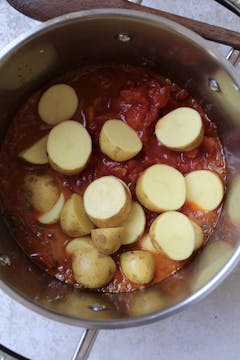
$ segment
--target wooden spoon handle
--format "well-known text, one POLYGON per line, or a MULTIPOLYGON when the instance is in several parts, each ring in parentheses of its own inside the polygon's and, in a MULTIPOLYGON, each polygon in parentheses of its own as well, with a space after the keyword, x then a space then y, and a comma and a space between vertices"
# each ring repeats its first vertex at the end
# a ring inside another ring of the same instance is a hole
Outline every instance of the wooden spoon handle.
POLYGON ((18 10, 26 15, 38 20, 45 20, 71 12, 82 10, 87 10, 95 8, 121 8, 139 10, 154 14, 159 15, 179 23, 198 33, 207 39, 227 45, 228 45, 240 50, 240 33, 217 26, 211 25, 206 23, 191 19, 148 7, 132 3, 126 0, 101 0, 100 2, 95 0, 16 0, 8 0, 9 3, 18 10))

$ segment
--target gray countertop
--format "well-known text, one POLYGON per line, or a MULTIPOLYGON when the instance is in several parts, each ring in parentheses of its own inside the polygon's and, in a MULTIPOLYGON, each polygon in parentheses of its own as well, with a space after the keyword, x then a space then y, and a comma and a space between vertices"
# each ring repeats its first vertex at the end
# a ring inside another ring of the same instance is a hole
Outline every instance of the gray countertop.
MULTIPOLYGON (((240 293, 240 266, 208 297, 181 313, 151 325, 130 329, 101 331, 90 355, 90 360, 119 360, 124 357, 131 360, 148 359, 172 360, 179 358, 183 360, 197 359, 239 360, 240 330, 240 307, 239 303, 240 293)), ((0 343, 23 355, 35 360, 66 360, 71 359, 83 329, 65 325, 47 319, 25 308, 14 301, 0 290, 0 343)), ((211 0, 189 0, 185 1, 173 0, 160 1, 156 0, 143 1, 143 3, 169 11, 211 23, 227 27, 234 30, 240 31, 240 22, 239 18, 211 0)), ((38 22, 27 18, 13 10, 5 0, 0 0, 0 50, 17 36, 37 26, 38 22)), ((213 45, 219 48, 225 56, 228 50, 225 46, 213 45)))

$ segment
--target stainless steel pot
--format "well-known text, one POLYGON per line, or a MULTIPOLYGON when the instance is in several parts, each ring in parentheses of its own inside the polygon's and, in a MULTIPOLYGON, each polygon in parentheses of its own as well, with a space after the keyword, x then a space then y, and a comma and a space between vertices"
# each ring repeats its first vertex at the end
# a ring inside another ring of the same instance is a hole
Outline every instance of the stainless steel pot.
POLYGON ((11 236, 11 227, 6 228, 2 215, 0 219, 0 287, 20 303, 45 316, 65 323, 92 329, 122 328, 146 324, 163 318, 185 308, 209 293, 227 276, 237 263, 240 257, 240 225, 240 190, 240 79, 232 66, 210 47, 208 43, 199 36, 179 25, 163 18, 134 11, 107 9, 97 9, 68 15, 46 22, 34 32, 17 40, 0 53, 0 135, 2 140, 18 106, 33 91, 57 74, 71 68, 93 63, 129 63, 152 67, 156 71, 174 80, 188 89, 193 96, 200 102, 210 117, 218 126, 220 137, 224 146, 228 171, 228 182, 223 212, 216 231, 205 248, 195 257, 191 263, 171 278, 156 286, 129 294, 103 295, 86 291, 77 291, 59 282, 37 268, 29 261, 18 247, 11 236))

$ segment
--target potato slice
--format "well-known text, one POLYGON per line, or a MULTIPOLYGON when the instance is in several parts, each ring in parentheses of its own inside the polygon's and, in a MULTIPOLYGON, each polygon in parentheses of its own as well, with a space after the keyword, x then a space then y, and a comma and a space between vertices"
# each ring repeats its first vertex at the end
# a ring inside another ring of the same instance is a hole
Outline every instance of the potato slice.
POLYGON ((64 206, 63 210, 61 214, 60 223, 62 229, 65 234, 71 237, 77 237, 89 234, 94 227, 94 224, 90 220, 87 215, 84 208, 82 199, 80 195, 76 194, 72 194, 70 198, 66 202, 64 206))
POLYGON ((196 250, 200 248, 202 246, 204 238, 203 232, 201 227, 193 221, 191 221, 192 224, 194 228, 195 236, 195 243, 194 250, 196 250))
POLYGON ((187 107, 181 107, 172 111, 163 117, 157 122, 155 130, 156 135, 159 141, 164 145, 169 148, 173 150, 180 151, 189 151, 194 149, 199 146, 203 139, 204 132, 204 128, 200 114, 194 109, 187 107))
POLYGON ((134 130, 128 125, 121 120, 116 120, 114 119, 106 121, 101 130, 99 139, 101 151, 105 154, 111 159, 119 162, 128 160, 132 158, 140 152, 142 148, 142 143, 140 139, 134 130))
POLYGON ((59 191, 58 186, 53 177, 49 175, 38 175, 30 174, 25 176, 24 182, 23 189, 26 200, 37 210, 44 213, 50 211, 57 201, 59 197, 59 191))
POLYGON ((197 206, 203 210, 211 211, 217 208, 220 204, 223 198, 224 194, 224 187, 221 179, 217 173, 207 170, 198 170, 190 173, 185 176, 186 186, 186 196, 187 200, 193 203, 197 206))
POLYGON ((19 153, 19 157, 28 162, 32 164, 47 164, 48 162, 47 149, 47 145, 48 135, 46 135, 43 137, 35 143, 28 148, 19 153))
POLYGON ((92 229, 91 234, 92 240, 98 251, 106 255, 109 255, 115 253, 120 247, 122 243, 122 237, 123 227, 116 227, 114 228, 104 228, 92 229))
POLYGON ((143 233, 145 228, 146 222, 145 214, 143 209, 141 205, 136 202, 134 202, 133 201, 131 210, 127 218, 121 225, 124 228, 122 236, 122 244, 126 245, 129 244, 133 243, 138 240, 138 239, 143 233))
POLYGON ((62 210, 64 206, 65 200, 63 193, 60 194, 59 198, 55 204, 50 210, 39 217, 38 218, 38 222, 42 223, 43 224, 54 224, 58 222, 60 218, 62 210))
POLYGON ((100 253, 95 249, 86 247, 80 251, 74 252, 72 260, 72 264, 73 274, 76 281, 81 284, 88 288, 98 288, 102 287, 106 285, 110 282, 113 277, 116 270, 116 265, 111 257, 100 253))
POLYGON ((176 210, 182 207, 185 201, 186 197, 186 188, 185 181, 183 175, 179 171, 172 167, 167 165, 161 164, 156 164, 146 169, 143 173, 138 179, 136 187, 136 194, 138 199, 140 203, 148 209, 152 211, 162 212, 163 211, 176 210))
POLYGON ((185 215, 179 212, 174 211, 170 211, 162 214, 157 217, 152 224, 150 228, 150 234, 151 240, 154 246, 161 251, 163 251, 170 259, 175 260, 182 260, 186 259, 191 256, 195 248, 195 233, 193 225, 190 219, 185 215))
POLYGON ((84 251, 85 248, 91 248, 95 249, 95 247, 92 240, 90 236, 86 236, 82 237, 76 238, 69 242, 66 247, 66 251, 71 254, 73 254, 78 251, 84 251))
POLYGON ((131 198, 130 193, 116 177, 112 176, 104 176, 92 182, 87 188, 84 194, 84 204, 85 210, 89 217, 96 226, 106 228, 110 227, 114 227, 120 225, 127 217, 131 209, 131 198))
POLYGON ((69 120, 70 121, 65 121, 58 125, 53 128, 49 134, 47 145, 47 153, 48 151, 50 165, 57 171, 63 174, 67 175, 71 175, 76 174, 82 171, 86 166, 91 154, 92 150, 92 143, 91 138, 87 131, 83 126, 83 125, 77 122, 69 120))
POLYGON ((156 249, 153 245, 149 234, 148 233, 146 234, 141 238, 139 242, 140 244, 141 249, 149 251, 153 253, 156 253, 160 251, 156 249))
POLYGON ((66 84, 56 84, 47 89, 42 95, 39 102, 38 107, 38 112, 41 119, 48 124, 52 125, 56 125, 63 121, 71 119, 75 113, 77 109, 79 101, 78 102, 78 97, 74 89, 70 86, 66 84))
POLYGON ((153 278, 155 270, 155 263, 154 256, 150 253, 146 251, 140 250, 130 251, 121 254, 120 259, 120 264, 123 272, 128 279, 134 283, 139 284, 148 284, 153 278))

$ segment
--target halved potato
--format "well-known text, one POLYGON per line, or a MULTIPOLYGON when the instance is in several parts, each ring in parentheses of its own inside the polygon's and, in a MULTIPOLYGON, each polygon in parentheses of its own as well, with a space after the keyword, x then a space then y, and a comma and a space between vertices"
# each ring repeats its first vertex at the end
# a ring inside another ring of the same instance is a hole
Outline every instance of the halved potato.
POLYGON ((143 233, 145 228, 146 222, 145 214, 143 209, 141 205, 136 202, 134 202, 133 201, 131 210, 127 218, 121 225, 124 229, 122 235, 122 244, 126 245, 129 244, 133 243, 138 240, 138 239, 143 233))
POLYGON ((48 135, 46 135, 40 139, 32 145, 26 149, 20 152, 18 156, 24 160, 30 163, 35 164, 47 164, 48 162, 47 149, 47 145, 48 135))
POLYGON ((175 211, 171 211, 162 214, 157 217, 152 224, 150 228, 150 234, 151 240, 154 246, 161 251, 163 251, 167 256, 173 260, 182 260, 186 259, 191 256, 195 248, 195 233, 193 225, 190 219, 185 215, 179 212, 175 211))
POLYGON ((47 89, 42 95, 39 101, 38 108, 38 112, 41 119, 48 124, 55 125, 61 122, 72 118, 76 111, 78 106, 78 97, 74 89, 70 86, 66 84, 56 84, 47 89))
POLYGON ((155 130, 156 135, 159 141, 164 145, 169 148, 173 150, 180 151, 189 151, 194 149, 199 146, 203 139, 204 129, 201 117, 199 113, 194 109, 187 107, 181 107, 172 111, 164 116, 157 122, 155 130))
POLYGON ((201 227, 198 224, 197 225, 195 221, 191 221, 192 224, 194 228, 195 236, 195 243, 194 250, 197 250, 198 249, 202 246, 204 238, 203 232, 201 227))
POLYGON ((223 198, 224 194, 224 188, 223 183, 221 179, 218 174, 212 171, 206 170, 198 170, 190 173, 185 176, 186 186, 186 199, 194 204, 203 210, 207 210, 210 211, 216 209, 220 204, 223 198))
POLYGON ((112 258, 109 256, 99 253, 97 249, 87 247, 83 250, 74 252, 72 259, 72 264, 73 274, 76 281, 81 284, 88 288, 98 288, 102 287, 106 285, 110 282, 113 277, 116 270, 116 265, 112 258))
POLYGON ((132 158, 140 152, 142 148, 142 143, 140 139, 134 130, 128 125, 121 120, 112 119, 105 122, 101 130, 99 139, 101 151, 114 161, 119 161, 119 162, 128 160, 132 158))
POLYGON ((95 249, 95 247, 92 240, 90 236, 86 236, 82 237, 76 238, 69 242, 66 247, 66 251, 71 254, 73 254, 78 251, 84 251, 85 248, 91 248, 95 249))
POLYGON ((62 210, 64 206, 65 200, 63 193, 60 194, 59 198, 55 204, 50 210, 39 217, 38 218, 38 222, 42 223, 43 224, 54 224, 58 222, 60 218, 62 210))
POLYGON ((60 220, 60 224, 62 229, 65 234, 71 237, 77 237, 89 234, 94 227, 94 224, 90 220, 87 215, 84 208, 82 199, 80 195, 76 194, 72 194, 70 198, 66 202, 62 211, 60 220))
POLYGON ((146 169, 138 179, 136 187, 136 194, 138 199, 140 203, 148 209, 152 211, 162 212, 163 211, 176 210, 182 207, 185 201, 186 197, 186 188, 185 181, 183 175, 179 171, 172 167, 167 165, 161 164, 156 164, 146 169))
POLYGON ((123 272, 128 279, 134 283, 139 284, 148 284, 153 278, 155 270, 155 263, 154 256, 149 252, 141 250, 134 251, 129 251, 121 254, 120 259, 120 264, 123 272))
POLYGON ((109 255, 115 253, 120 247, 122 243, 122 239, 123 227, 115 227, 113 228, 104 228, 92 229, 91 234, 92 240, 98 251, 106 255, 109 255))
POLYGON ((113 176, 105 176, 100 178, 93 181, 87 188, 84 194, 84 204, 85 210, 91 220, 96 226, 106 228, 111 227, 115 227, 121 224, 127 217, 131 209, 131 197, 130 193, 123 185, 121 181, 113 176))
POLYGON ((145 250, 155 253, 159 252, 160 251, 156 249, 153 245, 149 234, 148 233, 146 234, 140 239, 139 244, 140 242, 140 247, 144 250, 145 250))
POLYGON ((59 197, 59 189, 57 184, 53 177, 49 175, 38 175, 30 174, 25 176, 23 188, 24 193, 25 197, 30 204, 37 210, 44 213, 50 211, 57 201, 59 197))
POLYGON ((83 126, 83 125, 75 121, 69 120, 70 121, 65 121, 56 126, 50 131, 47 144, 47 150, 49 158, 50 165, 57 171, 63 174, 67 175, 71 175, 76 174, 82 171, 86 166, 91 155, 92 149, 92 143, 91 138, 87 131, 83 126))

